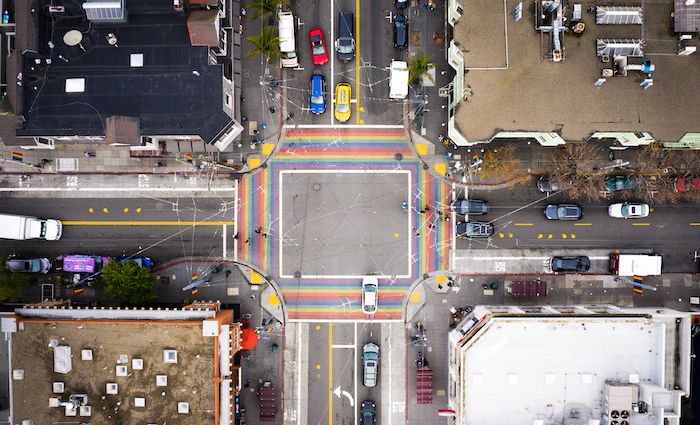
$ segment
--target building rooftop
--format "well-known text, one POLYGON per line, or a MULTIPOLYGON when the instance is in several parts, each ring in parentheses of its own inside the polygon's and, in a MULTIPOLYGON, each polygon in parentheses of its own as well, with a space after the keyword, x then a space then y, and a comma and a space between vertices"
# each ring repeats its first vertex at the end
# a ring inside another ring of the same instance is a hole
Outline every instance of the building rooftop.
POLYGON ((63 2, 66 11, 52 16, 48 11, 51 0, 34 0, 16 3, 17 7, 29 9, 15 14, 29 22, 17 22, 17 27, 36 28, 34 32, 18 32, 17 45, 37 46, 38 52, 25 51, 15 68, 22 73, 23 87, 9 91, 16 113, 25 119, 17 134, 21 136, 104 136, 108 133, 107 119, 112 116, 136 117, 142 135, 198 135, 207 143, 231 123, 231 118, 223 111, 222 65, 209 65, 209 46, 193 46, 190 41, 187 10, 179 12, 174 9, 172 0, 125 0, 126 23, 96 23, 87 19, 81 2, 63 2))
MULTIPOLYGON (((680 411, 680 397, 672 392, 674 384, 688 381, 676 368, 689 359, 677 360, 687 349, 679 332, 685 329, 673 316, 662 319, 653 319, 649 316, 632 316, 633 310, 612 312, 615 316, 597 315, 565 317, 547 311, 525 317, 522 312, 510 311, 521 316, 490 316, 464 345, 461 355, 461 374, 463 378, 464 420, 460 423, 473 425, 536 424, 539 419, 547 423, 589 424, 588 419, 599 419, 606 414, 606 403, 612 403, 605 393, 611 384, 616 391, 622 389, 648 403, 650 411, 663 407, 668 415, 680 411)), ((632 412, 632 404, 624 408, 631 411, 631 424, 657 424, 657 415, 632 412)), ((483 318, 486 313, 478 307, 474 314, 483 318)))
MULTIPOLYGON (((565 141, 587 140, 594 132, 648 132, 658 141, 677 141, 688 132, 700 132, 693 96, 687 94, 700 90, 700 55, 678 56, 678 39, 673 23, 674 0, 643 2, 643 25, 596 25, 596 11, 586 12, 589 6, 617 6, 640 7, 642 3, 634 0, 592 2, 581 2, 584 33, 578 36, 569 31, 563 36, 564 60, 555 64, 546 57, 551 51, 549 34, 535 31, 535 3, 525 3, 521 22, 514 22, 514 9, 519 0, 507 0, 495 3, 483 0, 461 2, 464 11, 454 30, 454 39, 464 56, 466 101, 459 103, 456 114, 456 127, 468 141, 487 141, 500 132, 558 132, 565 141), (596 44, 597 39, 644 39, 644 58, 630 58, 630 62, 639 63, 645 58, 651 60, 656 70, 652 73, 653 87, 646 90, 639 86, 643 78, 639 71, 630 71, 627 76, 609 77, 601 87, 594 86, 603 69, 612 67, 613 59, 604 64, 597 55, 596 44)), ((570 3, 565 15, 571 22, 572 8, 570 3)))
MULTIPOLYGON (((221 347, 219 338, 203 334, 217 329, 217 324, 226 327, 232 318, 231 312, 221 312, 204 320, 197 320, 197 313, 191 314, 181 310, 151 312, 151 320, 123 319, 140 312, 120 311, 108 321, 101 310, 67 310, 43 310, 19 312, 36 316, 18 317, 18 331, 12 335, 11 354, 12 373, 23 372, 22 380, 15 376, 12 382, 13 415, 15 424, 29 418, 36 424, 75 422, 139 424, 157 423, 180 424, 220 424, 220 408, 229 404, 219 402, 221 388, 220 365, 230 363, 227 350, 221 347), (66 402, 74 395, 86 394, 90 415, 68 416, 65 406, 51 407, 51 403, 66 402), (70 366, 66 367, 66 359, 58 355, 68 347, 70 366), (176 362, 165 361, 172 358, 164 350, 175 350, 176 362), (70 313, 74 313, 75 319, 60 318, 70 313), (183 403, 187 403, 188 412, 183 413, 183 403), (228 359, 220 363, 220 355, 228 359), (114 390, 109 384, 118 384, 114 390)), ((149 310, 142 310, 141 317, 148 317, 149 310)), ((232 342, 226 334, 225 341, 232 342)))

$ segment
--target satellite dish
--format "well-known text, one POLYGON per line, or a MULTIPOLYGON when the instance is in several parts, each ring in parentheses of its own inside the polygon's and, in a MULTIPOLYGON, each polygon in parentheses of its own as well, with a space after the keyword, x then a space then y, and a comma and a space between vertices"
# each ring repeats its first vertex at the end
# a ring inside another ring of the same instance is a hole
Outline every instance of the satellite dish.
POLYGON ((71 47, 79 45, 83 39, 83 34, 79 31, 74 29, 66 32, 63 37, 63 41, 66 45, 71 47))

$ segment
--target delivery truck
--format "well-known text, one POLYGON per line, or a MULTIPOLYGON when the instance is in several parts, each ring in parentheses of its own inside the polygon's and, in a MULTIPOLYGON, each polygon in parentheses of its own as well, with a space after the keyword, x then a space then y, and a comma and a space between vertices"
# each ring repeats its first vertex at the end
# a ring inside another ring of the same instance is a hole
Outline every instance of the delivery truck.
POLYGON ((631 254, 613 253, 610 257, 610 272, 619 276, 656 276, 661 275, 662 263, 662 256, 654 254, 631 254))
POLYGON ((62 233, 62 225, 59 220, 51 219, 41 219, 30 216, 7 214, 0 214, 0 238, 5 239, 23 240, 32 239, 59 240, 62 233))

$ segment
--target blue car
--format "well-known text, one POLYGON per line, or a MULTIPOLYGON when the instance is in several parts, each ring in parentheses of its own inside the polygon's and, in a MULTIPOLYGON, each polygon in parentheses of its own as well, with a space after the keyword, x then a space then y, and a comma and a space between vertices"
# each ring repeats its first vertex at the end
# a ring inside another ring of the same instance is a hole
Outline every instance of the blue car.
POLYGON ((143 256, 139 256, 131 257, 122 256, 117 258, 117 260, 122 263, 126 263, 127 262, 132 261, 136 262, 139 267, 144 267, 152 270, 154 263, 150 257, 143 256))
POLYGON ((310 109, 313 114, 323 114, 325 111, 326 85, 326 81, 320 71, 315 71, 310 80, 310 109))

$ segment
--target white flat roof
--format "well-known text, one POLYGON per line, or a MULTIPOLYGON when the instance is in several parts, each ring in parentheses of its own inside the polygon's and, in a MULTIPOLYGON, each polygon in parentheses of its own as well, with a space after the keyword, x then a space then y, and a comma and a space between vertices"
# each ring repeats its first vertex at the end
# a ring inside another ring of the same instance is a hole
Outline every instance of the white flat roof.
POLYGON ((560 424, 566 407, 574 403, 592 408, 602 407, 604 382, 609 381, 628 383, 631 376, 643 383, 664 385, 665 327, 663 323, 654 323, 644 318, 578 317, 530 318, 494 317, 467 344, 468 348, 463 355, 466 424, 475 425, 533 424, 535 419, 558 418, 560 424))

